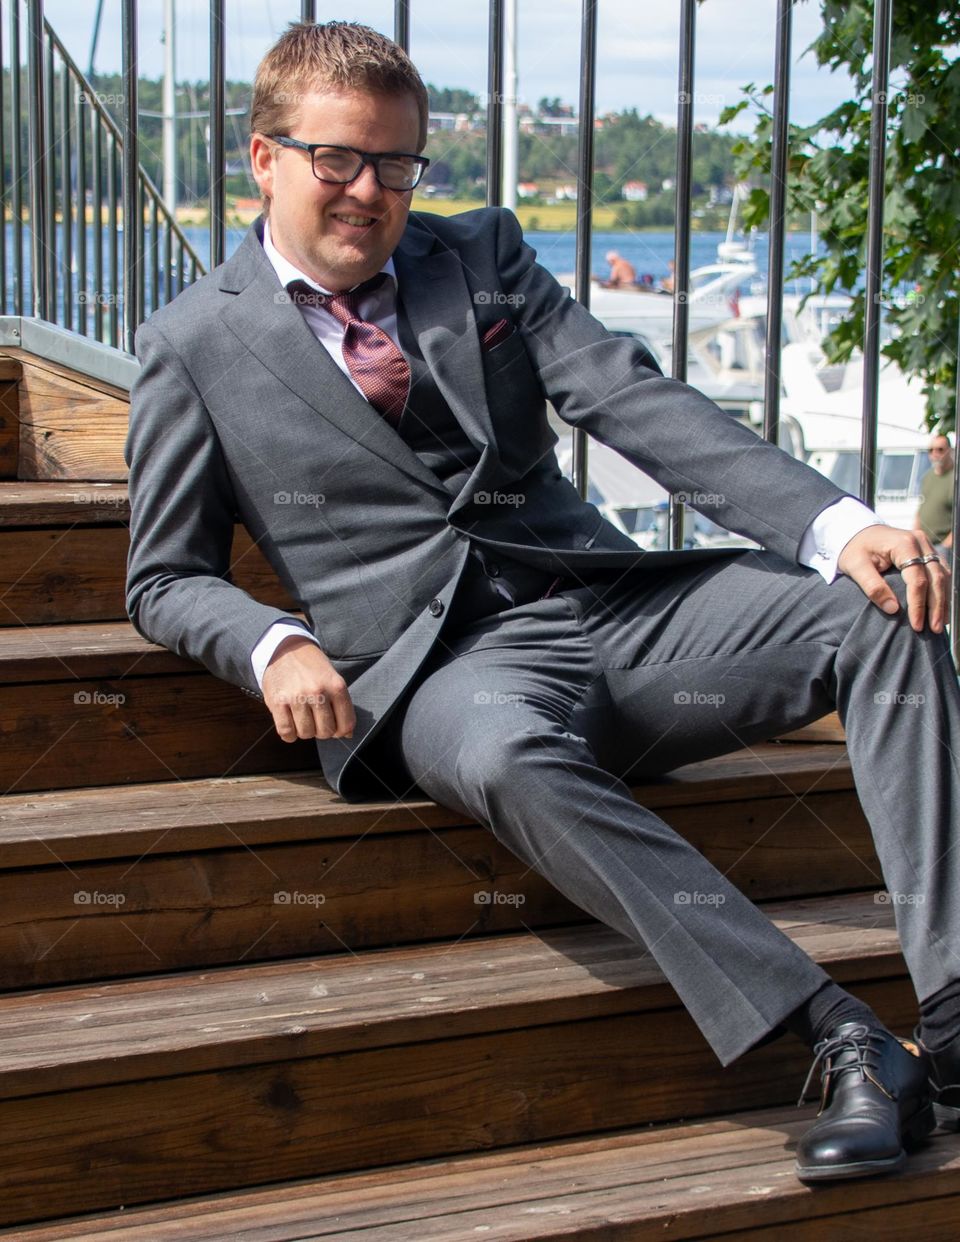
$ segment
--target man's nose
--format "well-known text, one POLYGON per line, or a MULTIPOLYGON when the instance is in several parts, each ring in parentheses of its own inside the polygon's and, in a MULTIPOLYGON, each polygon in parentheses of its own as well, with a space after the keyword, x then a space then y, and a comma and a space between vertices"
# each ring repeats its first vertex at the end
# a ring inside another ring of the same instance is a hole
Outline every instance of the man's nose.
POLYGON ((376 178, 373 164, 365 163, 357 177, 343 188, 346 194, 367 203, 372 203, 380 199, 382 195, 382 188, 376 178))

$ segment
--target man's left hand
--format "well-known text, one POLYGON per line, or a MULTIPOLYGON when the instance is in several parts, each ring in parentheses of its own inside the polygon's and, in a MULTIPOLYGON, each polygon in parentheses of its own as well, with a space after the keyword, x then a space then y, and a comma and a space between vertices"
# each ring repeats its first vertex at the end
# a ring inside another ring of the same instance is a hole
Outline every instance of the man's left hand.
MULTIPOLYGON (((881 575, 892 567, 898 567, 915 558, 935 556, 927 536, 919 531, 907 531, 884 525, 872 525, 862 530, 845 545, 838 559, 838 570, 855 581, 873 603, 891 615, 899 611, 899 600, 881 575)), ((922 630, 926 620, 933 632, 941 633, 948 618, 950 573, 940 560, 932 560, 924 564, 907 565, 901 573, 907 588, 907 613, 911 627, 918 632, 922 630)))

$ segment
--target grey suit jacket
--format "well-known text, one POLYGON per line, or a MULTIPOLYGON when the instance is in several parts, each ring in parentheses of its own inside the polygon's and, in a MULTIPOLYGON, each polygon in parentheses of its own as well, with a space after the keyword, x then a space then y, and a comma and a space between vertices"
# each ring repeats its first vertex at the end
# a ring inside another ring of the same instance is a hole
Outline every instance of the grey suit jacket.
POLYGON ((130 471, 131 527, 126 606, 137 631, 261 698, 249 656, 268 626, 289 614, 256 601, 229 581, 228 567, 234 521, 239 517, 302 610, 329 658, 349 683, 358 721, 353 739, 317 742, 324 772, 343 797, 360 798, 382 793, 361 756, 438 639, 472 541, 557 573, 634 565, 653 572, 689 553, 644 553, 582 500, 558 468, 544 406, 548 397, 563 419, 616 449, 670 490, 714 496, 709 516, 794 561, 801 536, 815 515, 843 494, 828 481, 737 424, 698 392, 642 366, 638 343, 611 335, 536 262, 512 213, 491 207, 448 218, 413 213, 394 256, 400 295, 435 381, 478 452, 475 470, 455 498, 362 397, 319 344, 283 289, 261 246, 262 220, 255 223, 233 256, 148 319, 135 336, 141 370, 132 392, 126 458, 130 471), (483 331, 505 317, 515 330, 487 353, 479 347, 483 331), (510 504, 482 500, 495 493, 514 496, 510 504))

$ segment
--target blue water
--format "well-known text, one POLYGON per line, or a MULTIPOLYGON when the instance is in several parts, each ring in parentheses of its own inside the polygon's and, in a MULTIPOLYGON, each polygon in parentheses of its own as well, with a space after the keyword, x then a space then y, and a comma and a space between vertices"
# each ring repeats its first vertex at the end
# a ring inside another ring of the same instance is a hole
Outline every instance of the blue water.
MULTIPOLYGON (((668 263, 673 258, 674 234, 667 230, 654 232, 596 232, 591 238, 592 272, 604 276, 609 272, 603 256, 610 250, 616 250, 634 265, 639 276, 649 273, 657 283, 668 274, 668 263)), ((573 233, 530 231, 525 236, 537 252, 539 262, 554 274, 571 273, 575 270, 575 237, 573 233)), ((717 244, 725 238, 721 232, 692 233, 691 244, 691 268, 696 268, 716 261, 717 244)), ((206 265, 210 251, 208 228, 188 225, 183 232, 206 265)), ((792 261, 809 253, 809 235, 805 233, 788 234, 786 245, 787 270, 792 261)), ((12 223, 6 225, 7 263, 7 298, 3 311, 13 311, 13 250, 12 223)), ((767 238, 758 236, 754 256, 760 282, 765 278, 767 270, 767 238)), ((104 276, 103 299, 108 303, 112 296, 109 280, 109 232, 103 229, 104 276)), ((23 231, 24 259, 24 288, 29 302, 30 276, 30 235, 26 226, 23 231)), ((245 229, 234 229, 227 233, 227 254, 232 253, 242 241, 245 229)), ((151 299, 151 265, 149 255, 145 267, 147 306, 151 299)), ((87 228, 87 265, 91 266, 93 227, 87 228)), ((62 322, 63 289, 57 288, 61 313, 57 319, 62 322)), ((118 241, 119 260, 122 264, 122 233, 118 241)), ((58 256, 62 236, 57 232, 58 256)), ((788 282, 787 292, 795 291, 788 282)), ((802 292, 809 287, 806 281, 802 292)))

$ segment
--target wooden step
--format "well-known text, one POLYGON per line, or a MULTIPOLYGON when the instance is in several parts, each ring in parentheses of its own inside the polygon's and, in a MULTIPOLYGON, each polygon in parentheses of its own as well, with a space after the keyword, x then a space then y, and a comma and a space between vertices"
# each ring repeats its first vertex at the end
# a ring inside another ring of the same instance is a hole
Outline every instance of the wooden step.
POLYGON ((195 664, 143 639, 128 622, 0 630, 0 788, 7 792, 190 778, 303 768, 316 763, 316 747, 311 742, 283 743, 276 734, 270 714, 263 705, 195 664))
POLYGON ((912 1155, 903 1174, 809 1188, 796 1181, 793 1169, 795 1143, 810 1124, 810 1112, 788 1108, 736 1112, 722 1119, 520 1146, 491 1153, 403 1164, 387 1168, 73 1220, 17 1231, 23 1242, 218 1242, 241 1238, 246 1242, 462 1242, 469 1238, 495 1237, 500 1242, 557 1242, 561 1239, 601 1240, 747 1238, 754 1242, 821 1242, 825 1239, 866 1238, 896 1242, 905 1237, 946 1239, 960 1232, 960 1140, 938 1132, 926 1147, 912 1155))
MULTIPOLYGON (((171 976, 0 997, 0 1223, 7 1224, 291 1178, 783 1103, 796 1094, 809 1056, 797 1040, 777 1040, 722 1070, 645 951, 608 929, 593 926, 171 976)), ((896 1029, 910 1029, 917 1004, 901 963, 890 910, 866 896, 778 904, 769 911, 786 933, 873 1006, 896 1029)))
MULTIPOLYGON (((19 455, 19 407, 18 386, 22 371, 21 363, 11 358, 0 356, 0 480, 15 479, 18 473, 19 455)), ((0 481, 0 490, 4 486, 0 481)))
MULTIPOLYGON (((487 829, 427 800, 347 804, 332 792, 318 773, 311 772, 9 796, 0 802, 0 987, 9 988, 223 964, 242 954, 247 962, 583 921, 587 916, 504 848, 487 829)), ((771 745, 689 766, 661 781, 634 788, 638 801, 657 810, 752 897, 771 898, 876 886, 883 883, 842 748, 826 763, 824 748, 771 745)))
MULTIPOLYGON (((126 484, 22 482, 0 484, 0 626, 48 625, 61 622, 126 621, 125 596, 126 565, 129 546, 129 505, 126 484)), ((246 529, 238 524, 235 529, 230 571, 236 584, 263 603, 291 610, 296 606, 246 529)))

